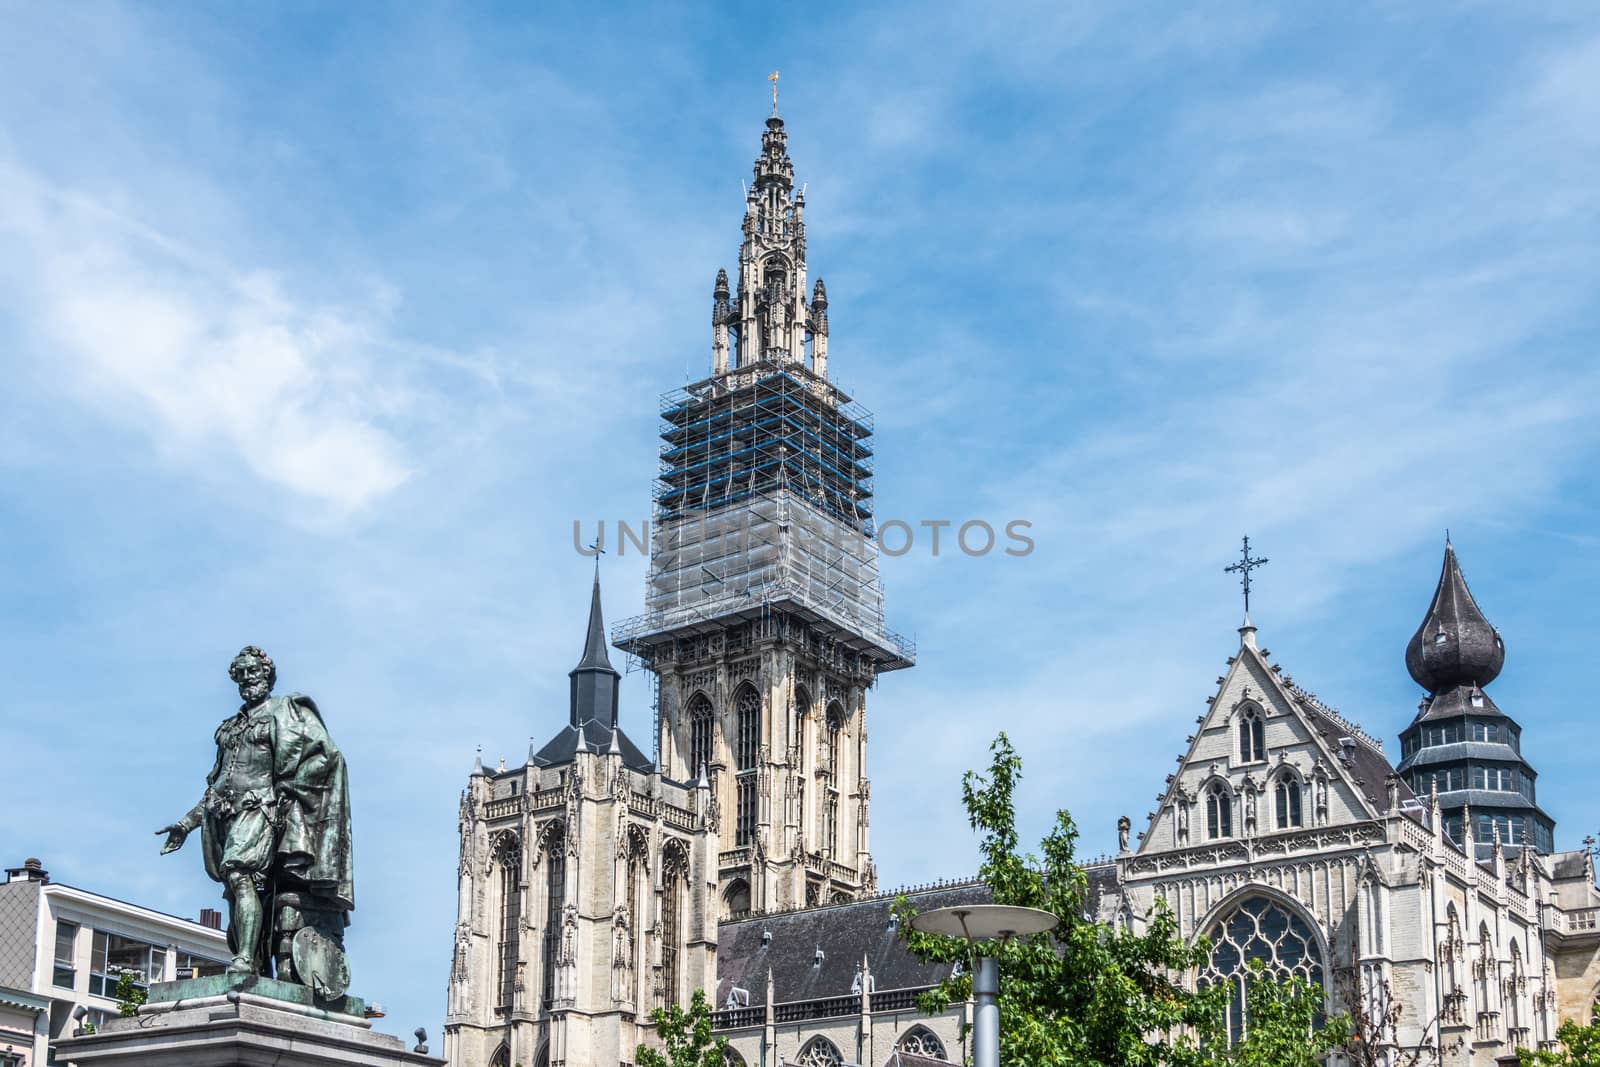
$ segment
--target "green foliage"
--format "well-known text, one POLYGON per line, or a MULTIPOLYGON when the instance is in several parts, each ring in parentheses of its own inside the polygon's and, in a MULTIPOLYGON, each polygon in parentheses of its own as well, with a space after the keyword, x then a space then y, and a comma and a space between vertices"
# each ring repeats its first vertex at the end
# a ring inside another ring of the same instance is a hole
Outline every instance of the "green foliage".
MULTIPOLYGON (((1003 733, 992 744, 993 759, 987 777, 971 771, 963 779, 963 798, 972 827, 982 834, 980 876, 992 887, 994 903, 1047 909, 1061 921, 1052 933, 990 946, 1000 970, 1001 1062, 1047 1065, 1103 1065, 1121 1067, 1206 1067, 1217 1062, 1214 1050, 1219 1046, 1224 986, 1193 993, 1178 983, 1210 952, 1205 942, 1190 947, 1180 936, 1175 917, 1162 905, 1150 913, 1143 933, 1109 927, 1093 920, 1086 874, 1074 860, 1078 832, 1069 814, 1061 810, 1042 843, 1042 858, 1019 852, 1014 796, 1022 762, 1003 733)), ((927 962, 965 961, 969 949, 963 940, 918 933, 909 927, 915 910, 903 896, 895 905, 901 935, 911 952, 927 962)), ((962 974, 919 997, 919 1006, 931 1014, 970 996, 970 974, 962 974)))
POLYGON ((1559 1051, 1542 1051, 1518 1050, 1520 1067, 1600 1067, 1600 1003, 1593 1007, 1589 1025, 1581 1025, 1572 1019, 1563 1022, 1556 1033, 1562 1047, 1559 1051))
POLYGON ((120 973, 113 995, 118 1004, 121 1017, 131 1017, 137 1015, 138 1008, 146 1002, 148 995, 147 989, 139 984, 140 979, 145 976, 137 970, 125 969, 120 973))
POLYGON ((1231 1067, 1317 1067, 1322 1056, 1345 1045, 1351 1032, 1350 1018, 1342 1013, 1317 1027, 1318 1017, 1323 1009, 1324 993, 1321 987, 1297 976, 1283 982, 1266 973, 1258 959, 1249 962, 1250 974, 1246 981, 1247 1025, 1244 1038, 1230 1049, 1216 1043, 1216 1064, 1231 1067))
POLYGON ((650 1017, 665 1048, 664 1053, 641 1044, 636 1049, 636 1067, 724 1067, 727 1040, 712 1035, 712 1012, 704 990, 695 990, 689 1010, 685 1011, 677 1005, 652 1010, 650 1017))

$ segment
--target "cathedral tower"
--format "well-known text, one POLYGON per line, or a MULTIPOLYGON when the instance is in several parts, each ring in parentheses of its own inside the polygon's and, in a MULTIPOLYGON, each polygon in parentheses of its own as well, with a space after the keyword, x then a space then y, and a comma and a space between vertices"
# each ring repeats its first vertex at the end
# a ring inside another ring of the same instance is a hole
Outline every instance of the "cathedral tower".
POLYGON ((631 1062, 651 1008, 687 1003, 694 990, 715 985, 717 816, 706 784, 665 782, 618 725, 618 675, 607 655, 597 576, 581 659, 570 673, 568 720, 548 743, 530 751, 523 767, 486 770, 480 760, 461 796, 458 918, 445 1024, 445 1056, 453 1067, 523 1067, 631 1062))
POLYGON ((707 783, 720 820, 718 875, 722 915, 849 899, 876 885, 869 848, 866 695, 879 673, 912 665, 911 643, 886 629, 872 510, 872 418, 828 379, 828 297, 820 278, 808 295, 803 189, 796 191, 784 124, 775 111, 766 123, 745 204, 736 289, 720 270, 713 286, 711 376, 663 397, 660 462, 645 613, 617 627, 616 644, 657 676, 659 770, 669 780, 707 783))
POLYGON ((1427 691, 1414 721, 1401 733, 1402 761, 1397 769, 1420 797, 1437 790, 1446 832, 1458 843, 1473 841, 1480 859, 1492 852, 1496 831, 1502 844, 1512 850, 1529 844, 1539 854, 1552 852, 1554 821, 1536 804, 1535 772, 1520 752, 1520 726, 1496 706, 1483 689, 1499 675, 1505 656, 1503 640, 1478 607, 1467 586, 1453 548, 1447 539, 1442 572, 1428 611, 1406 648, 1406 665, 1413 679, 1427 691))

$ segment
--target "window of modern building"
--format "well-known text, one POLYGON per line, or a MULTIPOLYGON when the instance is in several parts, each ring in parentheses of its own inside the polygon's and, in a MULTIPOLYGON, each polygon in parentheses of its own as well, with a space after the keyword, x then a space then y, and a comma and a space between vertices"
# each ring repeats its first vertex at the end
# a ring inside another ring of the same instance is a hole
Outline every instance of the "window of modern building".
POLYGON ((136 982, 142 988, 165 979, 166 948, 105 931, 95 931, 93 942, 89 991, 94 994, 107 997, 114 996, 118 981, 122 973, 129 970, 137 975, 136 982))
POLYGON ((57 920, 56 927, 52 985, 68 989, 74 988, 76 979, 75 960, 75 947, 79 927, 77 923, 57 920))
POLYGON ((206 977, 224 974, 227 965, 223 962, 179 951, 176 957, 177 972, 175 979, 206 977))

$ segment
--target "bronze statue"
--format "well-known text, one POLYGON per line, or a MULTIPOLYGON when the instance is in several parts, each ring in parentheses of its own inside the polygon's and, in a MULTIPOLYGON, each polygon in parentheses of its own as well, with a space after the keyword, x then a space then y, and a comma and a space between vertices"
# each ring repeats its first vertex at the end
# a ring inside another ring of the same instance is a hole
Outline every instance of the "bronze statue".
POLYGON ((270 957, 277 979, 309 985, 320 998, 342 997, 349 980, 342 938, 353 903, 350 821, 345 761, 333 742, 313 701, 304 695, 272 696, 277 670, 263 650, 248 645, 230 663, 229 674, 240 690, 241 708, 216 729, 217 756, 202 799, 180 820, 156 832, 167 836, 162 855, 180 848, 191 830, 201 828, 206 872, 223 886, 230 909, 228 937, 234 957, 226 972, 235 978, 263 975, 270 957))

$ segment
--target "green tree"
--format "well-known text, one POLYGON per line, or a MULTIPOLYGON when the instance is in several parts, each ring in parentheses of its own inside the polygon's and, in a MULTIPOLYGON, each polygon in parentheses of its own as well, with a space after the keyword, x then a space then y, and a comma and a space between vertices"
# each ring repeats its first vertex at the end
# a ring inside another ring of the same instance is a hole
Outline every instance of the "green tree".
POLYGON ((1574 1020, 1567 1020, 1558 1027, 1557 1037, 1563 1047, 1558 1051, 1532 1051, 1524 1049, 1518 1051, 1520 1067, 1600 1067, 1600 1003, 1592 1008, 1591 1020, 1588 1025, 1581 1025, 1574 1020))
MULTIPOLYGON (((1022 763, 1003 732, 992 745, 992 762, 987 777, 970 771, 963 778, 963 798, 972 827, 981 833, 981 878, 991 886, 994 903, 1043 908, 1061 921, 1052 933, 986 947, 1000 967, 1001 1062, 1052 1065, 1124 1067, 1196 1067, 1213 1064, 1225 1038, 1220 1031, 1224 986, 1193 993, 1181 986, 1182 977, 1205 959, 1210 946, 1185 944, 1172 913, 1161 905, 1149 914, 1144 932, 1109 927, 1093 920, 1086 873, 1074 860, 1078 832, 1069 814, 1062 810, 1042 842, 1042 858, 1019 852, 1014 795, 1022 763)), ((963 940, 917 933, 908 924, 916 909, 903 897, 895 905, 901 935, 911 952, 924 961, 950 963, 967 958, 968 947, 963 940)), ((922 1009, 933 1014, 970 996, 970 974, 947 979, 919 999, 922 1009)))
POLYGON ((1297 975, 1284 982, 1266 973, 1259 960, 1251 960, 1245 987, 1247 1022, 1242 1040, 1230 1048, 1221 1041, 1207 1046, 1216 1049, 1216 1064, 1231 1067, 1317 1067, 1325 1053, 1344 1047, 1350 1035, 1350 1018, 1343 1014, 1321 1021, 1325 996, 1321 987, 1297 975))
POLYGON ((725 1067, 727 1039, 713 1036, 711 1009, 704 990, 695 990, 687 1012, 676 1004, 652 1010, 650 1017, 664 1046, 664 1052, 640 1044, 636 1050, 636 1067, 725 1067))
POLYGON ((138 1008, 147 1001, 148 994, 147 989, 140 984, 143 974, 136 969, 123 969, 120 974, 113 995, 118 1004, 121 1017, 131 1017, 137 1015, 138 1008))

